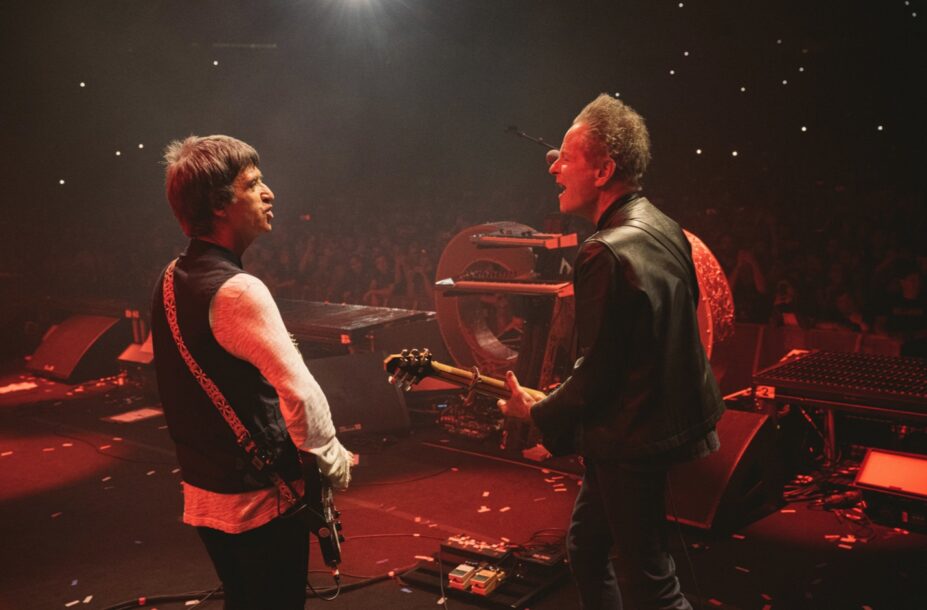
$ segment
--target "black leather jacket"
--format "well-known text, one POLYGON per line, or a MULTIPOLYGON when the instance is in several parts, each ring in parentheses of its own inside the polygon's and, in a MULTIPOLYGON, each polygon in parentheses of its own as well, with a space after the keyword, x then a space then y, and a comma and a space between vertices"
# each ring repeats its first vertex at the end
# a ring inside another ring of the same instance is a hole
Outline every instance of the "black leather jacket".
POLYGON ((561 386, 532 409, 532 418, 543 434, 544 445, 556 455, 578 452, 591 459, 630 462, 692 458, 692 447, 714 434, 714 428, 725 407, 700 340, 697 319, 698 288, 689 243, 678 225, 637 192, 620 197, 601 217, 597 231, 581 245, 574 271, 578 355, 573 372, 561 386))

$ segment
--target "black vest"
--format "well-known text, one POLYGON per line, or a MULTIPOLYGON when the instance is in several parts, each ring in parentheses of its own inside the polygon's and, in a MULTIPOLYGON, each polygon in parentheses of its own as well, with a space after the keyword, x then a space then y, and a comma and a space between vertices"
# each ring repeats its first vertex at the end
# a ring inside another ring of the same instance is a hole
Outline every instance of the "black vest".
MULTIPOLYGON (((271 454, 277 471, 289 480, 299 478, 300 472, 296 448, 289 436, 275 390, 255 366, 230 354, 217 343, 209 324, 209 309, 213 296, 228 279, 243 272, 240 259, 232 252, 211 243, 194 239, 178 261, 174 273, 174 287, 180 332, 192 356, 219 388, 256 442, 271 454)), ((184 481, 201 488, 220 493, 237 493, 273 486, 268 477, 253 468, 224 419, 191 373, 180 355, 167 322, 162 299, 163 271, 154 291, 152 306, 152 335, 158 386, 170 434, 175 443, 184 481)))
POLYGON ((617 383, 621 389, 617 402, 597 420, 586 422, 583 442, 593 455, 611 457, 617 455, 629 460, 678 454, 680 449, 703 438, 715 427, 725 408, 717 383, 701 343, 697 317, 699 290, 690 244, 678 224, 641 196, 629 196, 608 210, 600 220, 599 230, 587 239, 604 244, 623 265, 622 271, 643 297, 640 312, 614 311, 615 316, 630 316, 638 321, 623 348, 628 355, 623 367, 615 371, 617 383))

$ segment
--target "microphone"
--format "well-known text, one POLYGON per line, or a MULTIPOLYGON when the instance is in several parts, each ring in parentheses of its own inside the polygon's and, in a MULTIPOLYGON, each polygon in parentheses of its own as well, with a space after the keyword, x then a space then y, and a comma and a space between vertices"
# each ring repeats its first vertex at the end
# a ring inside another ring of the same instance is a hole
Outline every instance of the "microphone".
POLYGON ((545 158, 548 166, 550 166, 557 161, 560 155, 560 149, 552 149, 547 151, 545 158))

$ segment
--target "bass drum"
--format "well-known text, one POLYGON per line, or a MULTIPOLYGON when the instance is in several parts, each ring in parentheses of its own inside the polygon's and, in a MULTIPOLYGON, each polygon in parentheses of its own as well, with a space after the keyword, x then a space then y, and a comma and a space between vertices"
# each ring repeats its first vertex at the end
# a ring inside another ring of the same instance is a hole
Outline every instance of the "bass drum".
MULTIPOLYGON (((477 366, 483 374, 496 375, 514 367, 518 357, 517 346, 503 336, 496 322, 498 309, 505 307, 503 295, 476 295, 446 296, 436 289, 435 304, 440 331, 448 351, 458 366, 465 368, 477 366)), ((504 231, 515 234, 535 231, 529 226, 512 222, 493 222, 463 229, 446 246, 439 260, 436 279, 457 278, 468 274, 502 279, 528 276, 534 270, 535 256, 530 247, 495 248, 478 248, 471 239, 476 235, 504 231)))
POLYGON ((732 293, 725 274, 717 260, 704 242, 691 232, 683 230, 692 247, 692 257, 695 266, 700 295, 697 313, 701 338, 706 354, 711 359, 714 345, 723 341, 734 333, 734 305, 732 293))

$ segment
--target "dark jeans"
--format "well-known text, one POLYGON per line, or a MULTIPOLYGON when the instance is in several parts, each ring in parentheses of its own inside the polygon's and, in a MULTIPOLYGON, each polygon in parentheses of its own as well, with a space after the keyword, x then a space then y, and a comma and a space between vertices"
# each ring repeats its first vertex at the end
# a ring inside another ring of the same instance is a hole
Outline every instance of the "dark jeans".
POLYGON ((210 528, 198 526, 197 530, 207 549, 223 586, 225 597, 224 610, 301 610, 305 607, 309 549, 309 529, 304 520, 298 517, 289 519, 277 518, 261 527, 239 534, 229 534, 210 528))
POLYGON ((681 592, 673 560, 668 551, 667 530, 664 499, 667 472, 665 468, 657 467, 648 470, 632 469, 616 464, 597 464, 587 460, 586 470, 581 489, 576 500, 567 542, 571 568, 584 610, 691 610, 691 606, 681 592), (613 546, 617 554, 615 567, 609 559, 613 546))

